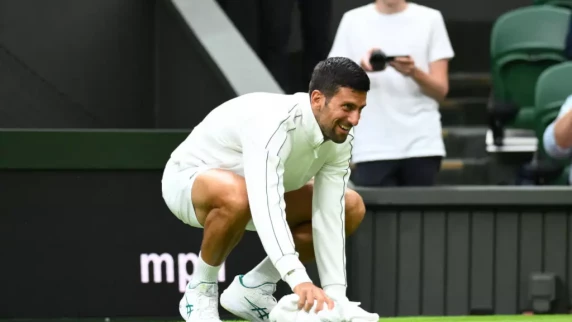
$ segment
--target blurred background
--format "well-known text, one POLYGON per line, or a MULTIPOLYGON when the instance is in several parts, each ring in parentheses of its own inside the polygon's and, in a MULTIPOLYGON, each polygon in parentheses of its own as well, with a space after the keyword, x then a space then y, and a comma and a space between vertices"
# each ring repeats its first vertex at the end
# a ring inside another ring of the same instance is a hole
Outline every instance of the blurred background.
MULTIPOLYGON (((0 0, 0 290, 0 319, 33 318, 178 317, 179 290, 192 273, 203 232, 182 225, 167 209, 161 197, 160 178, 169 154, 214 107, 238 95, 260 91, 283 93, 305 92, 313 66, 329 56, 344 16, 365 8, 381 8, 380 20, 399 14, 399 0, 49 0, 0 0)), ((448 62, 446 98, 435 101, 435 120, 446 155, 439 159, 430 184, 354 184, 368 207, 368 217, 348 247, 351 296, 382 316, 554 313, 569 313, 572 307, 572 192, 569 188, 572 136, 572 117, 566 113, 572 105, 572 50, 571 19, 572 1, 562 0, 417 0, 413 4, 428 9, 392 29, 382 31, 364 24, 347 30, 353 49, 377 42, 377 34, 399 34, 427 21, 441 17, 445 27, 439 46, 449 41, 453 54, 448 62)), ((220 278, 222 286, 265 255, 255 234, 249 234, 228 260, 220 278)), ((426 47, 413 46, 420 53, 434 51, 435 32, 428 27, 426 47)), ((359 63, 366 50, 351 58, 359 63)), ((397 48, 411 48, 411 43, 397 44, 397 48)), ((418 85, 408 81, 419 97, 418 85)), ((396 130, 393 137, 405 135, 396 130)))

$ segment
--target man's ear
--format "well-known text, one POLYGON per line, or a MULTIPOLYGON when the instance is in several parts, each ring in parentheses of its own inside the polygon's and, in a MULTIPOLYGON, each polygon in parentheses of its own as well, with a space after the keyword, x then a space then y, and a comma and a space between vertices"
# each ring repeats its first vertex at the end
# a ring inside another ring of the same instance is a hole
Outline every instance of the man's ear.
POLYGON ((311 94, 311 102, 312 106, 316 107, 320 107, 324 105, 325 96, 318 90, 314 90, 311 94))

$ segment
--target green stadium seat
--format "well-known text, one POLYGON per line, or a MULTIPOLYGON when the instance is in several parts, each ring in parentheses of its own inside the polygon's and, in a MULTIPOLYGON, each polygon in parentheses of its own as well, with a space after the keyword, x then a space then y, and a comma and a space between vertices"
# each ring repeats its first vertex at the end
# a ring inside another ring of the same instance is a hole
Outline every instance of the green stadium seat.
POLYGON ((537 151, 535 155, 534 166, 529 166, 535 173, 535 177, 540 178, 544 177, 543 184, 554 185, 568 185, 569 168, 570 160, 557 160, 553 159, 546 154, 543 145, 543 135, 545 130, 559 114, 562 105, 572 93, 572 62, 565 62, 548 68, 542 72, 537 81, 535 91, 534 128, 538 141, 537 151))
POLYGON ((572 9, 572 0, 534 0, 534 5, 549 5, 567 8, 572 9))
POLYGON ((549 67, 557 64, 566 61, 564 54, 565 41, 568 30, 570 15, 570 10, 551 6, 530 6, 513 10, 502 15, 494 24, 491 36, 490 50, 492 82, 492 97, 490 109, 491 115, 491 126, 497 125, 523 129, 534 129, 534 97, 536 82, 540 74, 549 67))
POLYGON ((572 93, 572 62, 566 62, 551 67, 547 69, 539 76, 536 87, 535 94, 535 131, 538 138, 541 139, 546 127, 558 116, 561 106, 572 93))

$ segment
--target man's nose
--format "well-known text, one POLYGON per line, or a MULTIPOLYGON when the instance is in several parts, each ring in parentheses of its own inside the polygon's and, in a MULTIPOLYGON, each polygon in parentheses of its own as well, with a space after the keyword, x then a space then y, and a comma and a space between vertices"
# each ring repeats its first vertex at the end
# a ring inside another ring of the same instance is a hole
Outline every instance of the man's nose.
POLYGON ((359 111, 352 111, 349 116, 348 119, 348 120, 352 126, 357 126, 359 122, 360 118, 360 114, 359 111))

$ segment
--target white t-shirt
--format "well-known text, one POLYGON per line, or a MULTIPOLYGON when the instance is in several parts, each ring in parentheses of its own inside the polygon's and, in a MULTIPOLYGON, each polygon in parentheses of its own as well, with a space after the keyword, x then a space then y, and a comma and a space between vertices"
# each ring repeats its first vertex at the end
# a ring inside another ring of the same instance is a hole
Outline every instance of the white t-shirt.
MULTIPOLYGON (((368 73, 371 83, 371 89, 368 94, 367 105, 363 110, 359 125, 355 127, 355 145, 353 151, 353 162, 360 162, 430 156, 445 156, 445 150, 441 132, 441 118, 437 101, 423 94, 418 84, 412 79, 401 74, 389 66, 384 71, 368 73)), ((430 63, 438 60, 453 58, 454 54, 441 13, 436 10, 410 2, 404 11, 393 14, 384 14, 378 11, 373 3, 346 12, 341 20, 329 57, 340 56, 347 57, 358 63, 370 48, 381 48, 388 56, 410 55, 419 69, 428 72, 430 63)))
POLYGON ((245 177, 252 219, 265 250, 282 277, 292 288, 299 283, 310 280, 296 253, 291 232, 286 221, 284 193, 301 188, 314 176, 314 186, 312 204, 312 224, 316 258, 322 285, 326 291, 345 296, 346 288, 345 226, 345 190, 348 183, 350 172, 349 166, 353 136, 353 129, 344 143, 338 144, 331 141, 324 141, 324 137, 313 113, 308 92, 290 95, 263 93, 251 93, 233 99, 214 109, 207 116, 176 149, 171 155, 171 160, 183 167, 219 168, 228 170, 245 177))

